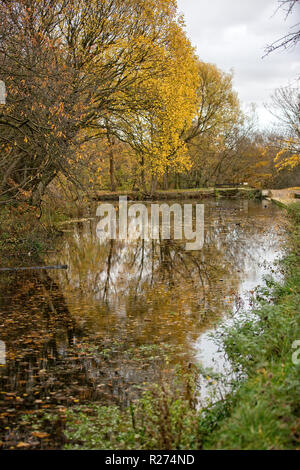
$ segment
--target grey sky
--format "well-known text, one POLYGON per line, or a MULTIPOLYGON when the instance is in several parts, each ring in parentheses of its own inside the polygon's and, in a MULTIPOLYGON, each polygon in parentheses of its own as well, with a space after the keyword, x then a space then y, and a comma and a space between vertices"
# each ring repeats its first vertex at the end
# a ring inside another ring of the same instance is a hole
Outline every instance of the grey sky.
POLYGON ((293 83, 300 74, 300 49, 299 45, 294 50, 277 51, 262 59, 265 47, 289 32, 289 28, 293 26, 300 21, 300 0, 293 13, 285 21, 285 14, 280 8, 275 15, 278 4, 277 0, 178 0, 178 10, 184 14, 189 38, 197 49, 197 53, 202 60, 216 64, 220 68, 225 71, 234 70, 234 87, 238 94, 244 109, 251 103, 255 103, 261 126, 269 126, 273 119, 272 115, 264 109, 264 103, 268 102, 271 94, 275 88, 293 83))

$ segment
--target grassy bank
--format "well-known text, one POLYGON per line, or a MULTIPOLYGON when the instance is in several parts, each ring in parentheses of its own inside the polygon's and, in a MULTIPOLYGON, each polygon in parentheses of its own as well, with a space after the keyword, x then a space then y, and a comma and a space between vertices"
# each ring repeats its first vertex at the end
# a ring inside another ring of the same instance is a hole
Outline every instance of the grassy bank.
POLYGON ((40 211, 35 207, 23 203, 7 206, 0 206, 0 252, 1 266, 14 265, 19 262, 24 263, 33 258, 38 257, 41 252, 48 249, 51 245, 51 240, 55 233, 55 229, 54 225, 47 224, 40 219, 40 211))
POLYGON ((281 266, 284 273, 284 283, 268 282, 266 287, 258 291, 252 313, 241 314, 230 329, 223 328, 217 339, 222 342, 236 374, 231 393, 224 399, 205 409, 197 409, 194 398, 199 371, 179 372, 174 384, 154 386, 126 410, 113 406, 96 405, 71 408, 60 418, 63 422, 66 448, 95 449, 298 449, 300 445, 300 356, 297 352, 300 348, 295 341, 300 341, 300 206, 295 206, 288 210, 291 218, 290 249, 281 266))
POLYGON ((7 205, 4 204, 0 205, 0 262, 1 266, 25 264, 30 264, 34 261, 38 261, 41 254, 53 248, 55 241, 61 232, 61 223, 71 218, 80 217, 88 212, 88 208, 81 202, 77 204, 70 199, 64 198, 57 198, 46 196, 43 201, 40 207, 33 206, 23 201, 17 201, 13 204, 7 205))
POLYGON ((114 192, 108 191, 96 191, 92 196, 94 200, 101 201, 106 201, 119 200, 119 197, 126 195, 129 200, 165 200, 188 199, 197 199, 218 198, 241 199, 250 199, 261 198, 262 193, 261 190, 252 188, 244 187, 239 188, 235 187, 233 188, 227 187, 229 188, 205 188, 169 190, 157 190, 151 195, 148 193, 136 191, 118 191, 114 192))

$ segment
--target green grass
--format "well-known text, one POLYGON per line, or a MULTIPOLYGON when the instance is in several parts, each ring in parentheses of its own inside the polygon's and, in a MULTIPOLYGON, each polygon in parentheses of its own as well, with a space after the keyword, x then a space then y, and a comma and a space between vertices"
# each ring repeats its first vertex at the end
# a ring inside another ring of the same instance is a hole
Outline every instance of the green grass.
POLYGON ((5 205, 0 205, 0 257, 1 261, 7 263, 12 257, 16 258, 12 262, 23 262, 23 256, 30 253, 30 256, 39 256, 43 251, 52 248, 53 243, 60 231, 60 223, 71 217, 80 216, 84 213, 85 207, 80 208, 73 202, 67 199, 57 200, 46 195, 45 199, 40 207, 33 206, 24 201, 16 201, 13 203, 5 205))
MULTIPOLYGON (((204 188, 167 189, 167 190, 159 189, 153 192, 151 199, 155 200, 164 199, 168 199, 190 197, 210 197, 230 197, 254 199, 261 197, 261 190, 248 187, 229 187, 221 188, 208 187, 204 188)), ((117 200, 119 196, 126 195, 134 200, 142 200, 146 197, 150 197, 148 192, 128 190, 119 190, 114 192, 101 190, 97 190, 94 195, 95 199, 102 200, 117 200)))
POLYGON ((29 253, 32 255, 37 255, 44 250, 47 246, 52 233, 50 227, 46 227, 40 222, 39 217, 38 209, 29 205, 24 203, 0 207, 0 253, 1 263, 5 262, 12 257, 23 256, 29 253))

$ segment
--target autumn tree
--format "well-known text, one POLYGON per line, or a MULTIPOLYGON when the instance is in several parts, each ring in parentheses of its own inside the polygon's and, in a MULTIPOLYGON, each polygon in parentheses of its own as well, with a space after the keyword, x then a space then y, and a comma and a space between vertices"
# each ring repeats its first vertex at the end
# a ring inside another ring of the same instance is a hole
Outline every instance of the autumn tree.
POLYGON ((187 178, 193 186, 206 185, 212 177, 217 176, 222 170, 231 153, 242 119, 237 96, 232 87, 232 75, 221 71, 213 64, 198 62, 198 69, 199 84, 197 92, 197 108, 192 125, 185 133, 184 139, 188 146, 191 160, 192 166, 187 178))
POLYGON ((133 0, 19 0, 14 2, 0 1, 0 76, 6 82, 8 93, 7 106, 1 110, 0 119, 1 178, 0 185, 2 194, 9 198, 29 195, 33 202, 38 202, 50 181, 60 172, 76 183, 77 177, 74 155, 89 139, 102 138, 106 130, 106 123, 114 114, 118 116, 134 114, 152 105, 148 96, 141 92, 152 79, 163 77, 168 69, 167 57, 169 53, 167 48, 173 26, 179 25, 176 10, 176 2, 172 0, 141 0, 137 2, 133 0), (163 53, 163 60, 158 60, 163 53))
POLYGON ((281 9, 285 11, 285 18, 295 13, 295 17, 298 20, 296 24, 291 28, 290 32, 275 41, 270 45, 266 47, 266 55, 279 49, 288 49, 297 45, 300 39, 300 25, 299 20, 300 14, 300 5, 299 0, 278 0, 278 6, 277 10, 281 9))
POLYGON ((133 109, 129 107, 127 112, 112 112, 106 124, 109 133, 114 134, 120 140, 129 144, 135 152, 137 161, 136 176, 136 183, 145 190, 149 189, 153 192, 157 183, 169 168, 180 171, 188 169, 190 164, 183 132, 190 127, 197 108, 197 89, 199 81, 197 71, 197 61, 194 51, 181 26, 181 20, 170 22, 166 31, 164 40, 156 49, 156 66, 164 73, 155 73, 150 80, 143 81, 134 87, 134 95, 142 105, 133 109))
POLYGON ((270 110, 272 113, 281 123, 285 132, 284 136, 277 140, 277 154, 275 160, 279 169, 288 168, 294 168, 300 164, 300 92, 299 87, 288 86, 277 89, 272 97, 272 103, 270 110))

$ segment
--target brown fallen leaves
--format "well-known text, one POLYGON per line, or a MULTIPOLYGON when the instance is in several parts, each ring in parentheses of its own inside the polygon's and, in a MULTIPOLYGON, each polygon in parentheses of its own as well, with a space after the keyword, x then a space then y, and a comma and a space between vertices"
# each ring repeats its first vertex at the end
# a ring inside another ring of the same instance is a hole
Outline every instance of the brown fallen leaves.
POLYGON ((44 439, 49 437, 50 435, 49 433, 36 431, 31 433, 34 437, 36 437, 40 439, 44 439))

